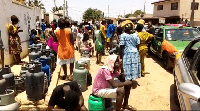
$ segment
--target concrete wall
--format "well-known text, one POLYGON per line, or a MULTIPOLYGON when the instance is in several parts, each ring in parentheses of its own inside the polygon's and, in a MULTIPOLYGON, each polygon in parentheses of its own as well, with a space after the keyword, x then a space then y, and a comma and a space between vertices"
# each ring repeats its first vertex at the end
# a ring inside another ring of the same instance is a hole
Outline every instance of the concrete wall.
POLYGON ((30 30, 36 27, 36 24, 35 24, 37 16, 38 16, 40 21, 41 17, 41 10, 37 8, 33 8, 18 4, 19 3, 13 2, 11 1, 13 0, 0 0, 0 25, 1 35, 5 49, 5 64, 9 64, 13 63, 12 56, 13 55, 9 55, 8 40, 8 35, 7 26, 10 22, 11 24, 10 18, 12 15, 16 15, 19 19, 20 20, 19 25, 23 31, 24 32, 19 33, 20 39, 21 37, 22 50, 21 57, 23 57, 27 55, 28 53, 29 35, 29 31, 27 30, 30 30), (28 21, 30 21, 30 26, 28 22, 28 21))
MULTIPOLYGON (((191 14, 191 2, 194 0, 181 0, 180 5, 181 9, 180 7, 180 17, 186 19, 190 20, 191 14)), ((195 12, 194 18, 194 21, 200 21, 200 5, 199 3, 199 7, 198 10, 193 11, 195 12)), ((194 1, 200 3, 200 1, 200 0, 196 0, 194 1)))
POLYGON ((175 16, 179 16, 180 3, 178 3, 179 7, 178 5, 178 10, 171 10, 171 3, 179 2, 179 0, 174 0, 172 1, 165 2, 155 3, 154 5, 154 9, 153 16, 156 17, 164 17, 175 16), (158 5, 163 5, 163 10, 157 10, 158 5))

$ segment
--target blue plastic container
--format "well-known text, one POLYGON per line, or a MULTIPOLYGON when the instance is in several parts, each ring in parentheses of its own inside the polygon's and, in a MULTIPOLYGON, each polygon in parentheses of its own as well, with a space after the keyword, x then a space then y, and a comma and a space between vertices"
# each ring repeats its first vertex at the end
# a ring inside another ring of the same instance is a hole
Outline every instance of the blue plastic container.
POLYGON ((45 74, 46 72, 46 74, 48 77, 49 82, 51 79, 51 70, 49 66, 48 64, 47 66, 47 59, 43 58, 39 58, 41 59, 39 60, 42 64, 42 70, 45 74))

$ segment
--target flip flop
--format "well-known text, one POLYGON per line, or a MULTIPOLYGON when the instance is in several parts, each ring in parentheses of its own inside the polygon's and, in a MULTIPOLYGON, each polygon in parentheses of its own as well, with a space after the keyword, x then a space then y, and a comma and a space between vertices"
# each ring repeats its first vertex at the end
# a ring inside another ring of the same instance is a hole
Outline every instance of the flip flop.
POLYGON ((73 75, 70 75, 66 78, 68 78, 68 80, 73 81, 73 75))
POLYGON ((128 105, 128 107, 122 109, 127 109, 131 111, 135 111, 138 110, 134 107, 130 105, 128 105))

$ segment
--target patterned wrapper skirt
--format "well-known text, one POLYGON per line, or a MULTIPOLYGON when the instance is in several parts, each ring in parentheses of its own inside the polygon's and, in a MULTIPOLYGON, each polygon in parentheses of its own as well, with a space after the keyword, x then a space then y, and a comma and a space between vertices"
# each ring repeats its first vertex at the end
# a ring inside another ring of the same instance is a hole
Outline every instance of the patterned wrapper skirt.
POLYGON ((123 67, 126 81, 127 80, 136 80, 136 79, 141 77, 141 68, 140 59, 139 52, 127 52, 129 53, 124 53, 123 58, 123 67))
POLYGON ((10 36, 9 39, 9 53, 12 54, 20 54, 22 51, 21 42, 20 37, 16 36, 10 36))

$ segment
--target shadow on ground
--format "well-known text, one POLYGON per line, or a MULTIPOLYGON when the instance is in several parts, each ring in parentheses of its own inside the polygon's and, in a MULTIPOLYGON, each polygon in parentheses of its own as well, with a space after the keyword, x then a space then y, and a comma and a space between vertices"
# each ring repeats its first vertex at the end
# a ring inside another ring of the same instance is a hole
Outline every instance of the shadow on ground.
POLYGON ((170 87, 170 109, 173 110, 180 110, 180 107, 177 103, 174 98, 174 93, 175 85, 173 83, 170 87))
MULTIPOLYGON (((163 63, 163 60, 154 54, 151 54, 146 56, 147 58, 151 58, 157 63, 164 69, 163 63)), ((171 74, 173 74, 173 68, 172 68, 168 70, 165 69, 165 70, 171 74)))

